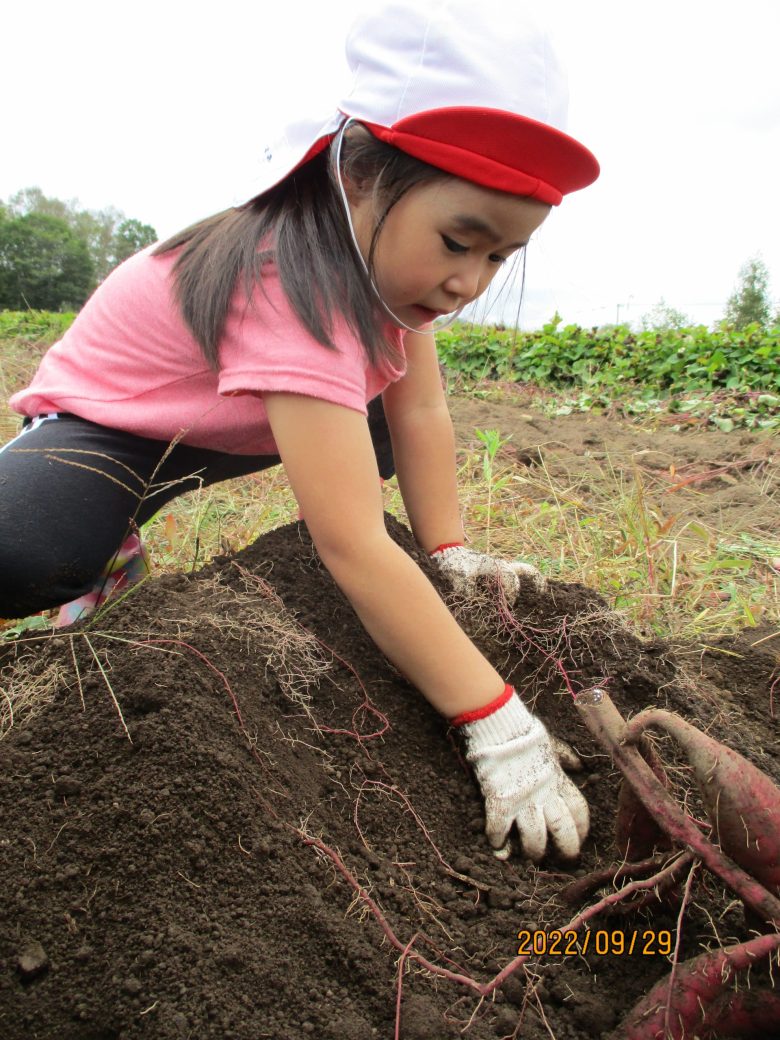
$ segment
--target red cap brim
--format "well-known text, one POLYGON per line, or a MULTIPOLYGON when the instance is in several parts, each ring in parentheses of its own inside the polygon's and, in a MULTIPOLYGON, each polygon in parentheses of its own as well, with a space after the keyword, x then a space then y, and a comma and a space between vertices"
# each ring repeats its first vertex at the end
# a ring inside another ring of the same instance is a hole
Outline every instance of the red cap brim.
POLYGON ((498 110, 467 107, 454 107, 426 111, 404 118, 389 128, 365 122, 368 129, 385 142, 447 172, 489 188, 536 199, 557 206, 564 195, 587 186, 599 176, 599 165, 592 153, 577 141, 559 130, 535 120, 498 110))
MULTIPOLYGON (((600 169, 595 156, 575 139, 551 126, 532 119, 497 110, 472 107, 453 107, 426 111, 407 117, 388 127, 362 120, 358 121, 384 142, 446 172, 486 187, 520 196, 533 198, 551 205, 559 205, 564 195, 583 188, 597 179, 600 169)), ((322 151, 335 135, 326 135, 316 140, 295 168, 299 167, 322 151)))

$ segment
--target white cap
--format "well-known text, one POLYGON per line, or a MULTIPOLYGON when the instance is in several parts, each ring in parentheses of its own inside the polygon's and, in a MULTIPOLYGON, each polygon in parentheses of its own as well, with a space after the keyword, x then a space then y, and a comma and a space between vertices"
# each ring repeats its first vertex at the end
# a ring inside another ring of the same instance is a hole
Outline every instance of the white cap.
POLYGON ((568 100, 567 81, 546 34, 522 0, 427 0, 390 0, 357 18, 346 40, 346 55, 354 76, 351 89, 330 117, 289 124, 280 140, 264 150, 265 165, 253 188, 253 197, 267 190, 326 147, 347 116, 360 122, 380 139, 430 164, 481 185, 557 205, 565 194, 590 184, 599 174, 598 162, 587 149, 564 132, 568 100))

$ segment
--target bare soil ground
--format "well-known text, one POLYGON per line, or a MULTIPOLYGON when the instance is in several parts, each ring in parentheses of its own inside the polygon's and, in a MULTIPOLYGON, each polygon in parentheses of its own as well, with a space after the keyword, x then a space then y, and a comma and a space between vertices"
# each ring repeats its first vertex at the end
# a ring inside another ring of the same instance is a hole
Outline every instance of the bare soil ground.
MULTIPOLYGON (((619 776, 583 727, 560 678, 563 669, 577 690, 604 683, 625 716, 656 703, 673 708, 780 780, 777 728, 780 633, 774 624, 684 648, 636 637, 591 589, 552 581, 544 593, 527 587, 509 619, 491 599, 453 607, 502 672, 523 691, 555 733, 571 742, 585 762, 578 782, 592 808, 592 832, 579 863, 498 861, 483 840, 480 796, 448 726, 380 655, 319 563, 303 525, 291 524, 267 535, 239 554, 220 557, 194 575, 169 575, 150 581, 90 625, 2 649, 3 690, 17 714, 0 747, 0 872, 0 1035, 6 1040, 254 1040, 312 1036, 335 1040, 527 1037, 563 1040, 620 1035, 620 1020, 650 985, 670 970, 669 938, 680 960, 753 934, 742 907, 707 871, 696 871, 682 912, 678 893, 633 913, 591 918, 588 950, 581 935, 568 957, 549 936, 605 894, 603 889, 570 905, 564 888, 595 869, 620 863, 613 835, 619 776), (488 982, 528 940, 533 954, 486 1001, 462 978, 488 982)), ((611 420, 580 416, 546 419, 510 405, 460 401, 453 407, 462 442, 476 426, 514 433, 512 447, 532 468, 540 443, 559 445, 548 461, 578 480, 606 452, 691 476, 721 467, 732 480, 695 480, 684 490, 720 516, 740 515, 752 530, 777 530, 746 466, 727 468, 752 453, 764 467, 777 445, 751 435, 645 433, 611 420)), ((427 569, 407 530, 388 517, 390 533, 427 569)), ((670 748, 660 744, 681 791, 690 779, 670 748)))
MULTIPOLYGON (((475 447, 474 428, 494 428, 511 441, 507 450, 534 475, 543 463, 555 482, 568 479, 572 488, 584 493, 603 480, 605 469, 633 481, 637 471, 659 492, 658 502, 665 502, 668 513, 692 516, 725 532, 734 529, 777 535, 780 488, 780 440, 776 432, 758 433, 746 430, 723 433, 695 422, 686 428, 686 420, 671 414, 652 427, 628 423, 601 414, 587 413, 546 417, 532 407, 524 407, 522 396, 515 401, 483 401, 466 396, 453 398, 451 406, 460 445, 475 447)), ((539 500, 542 493, 529 482, 527 493, 539 500)))

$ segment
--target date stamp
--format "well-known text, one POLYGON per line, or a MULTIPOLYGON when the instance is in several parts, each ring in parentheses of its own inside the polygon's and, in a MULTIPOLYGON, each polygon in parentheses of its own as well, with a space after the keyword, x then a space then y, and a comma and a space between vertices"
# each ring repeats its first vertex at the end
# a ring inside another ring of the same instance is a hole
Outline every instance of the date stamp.
POLYGON ((667 930, 646 929, 625 931, 600 929, 596 930, 586 929, 580 933, 573 931, 520 930, 517 934, 518 944, 517 955, 558 957, 595 955, 600 956, 669 956, 673 946, 671 931, 667 930))

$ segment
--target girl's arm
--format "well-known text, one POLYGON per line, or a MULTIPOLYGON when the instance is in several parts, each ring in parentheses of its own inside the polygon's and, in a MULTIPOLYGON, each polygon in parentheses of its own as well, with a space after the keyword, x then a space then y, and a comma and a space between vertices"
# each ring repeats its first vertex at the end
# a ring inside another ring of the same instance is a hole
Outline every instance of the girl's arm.
POLYGON ((405 376, 384 391, 383 402, 391 437, 398 481, 415 538, 428 553, 442 546, 459 546, 435 553, 434 559, 456 592, 469 592, 480 578, 499 579, 510 604, 514 602, 520 590, 520 575, 542 589, 545 581, 536 568, 521 561, 508 562, 466 548, 458 499, 454 433, 441 379, 433 332, 407 334, 405 342, 408 365, 405 376))
POLYGON ((413 533, 418 543, 429 553, 442 544, 463 543, 464 535, 459 507, 456 472, 454 432, 443 389, 433 332, 406 334, 405 345, 408 365, 405 377, 388 387, 383 394, 383 404, 391 436, 398 481, 413 533))
MULTIPOLYGON (((285 393, 270 393, 263 395, 268 417, 285 469, 321 559, 354 608, 374 642, 441 714, 450 718, 483 706, 497 698, 504 688, 503 680, 461 629, 419 567, 388 535, 384 523, 382 496, 374 452, 365 417, 351 409, 301 395, 285 393)), ((454 507, 443 484, 447 507, 440 515, 455 525, 454 507)), ((403 456, 412 449, 403 433, 403 456)), ((412 480, 412 495, 421 490, 412 480)), ((456 535, 459 531, 448 528, 443 533, 456 535)), ((428 511, 423 509, 423 524, 427 524, 428 511)))
MULTIPOLYGON (((377 465, 366 418, 354 410, 302 395, 273 393, 263 395, 269 420, 285 468, 322 561, 349 600, 374 642, 423 694, 435 708, 465 732, 467 758, 472 762, 485 800, 486 834, 494 848, 501 849, 512 826, 517 824, 526 854, 536 861, 543 856, 549 832, 564 855, 576 856, 588 830, 588 808, 581 794, 561 769, 548 733, 463 632, 419 567, 386 533, 377 465)), ((411 483, 413 496, 422 490, 414 476, 411 483)), ((438 511, 423 509, 423 522, 438 511)), ((404 431, 404 453, 410 448, 404 431)))

